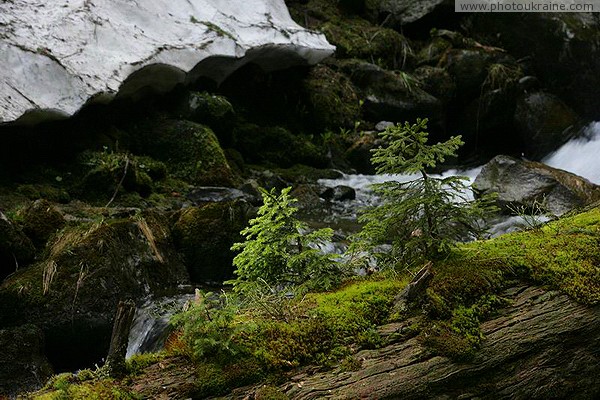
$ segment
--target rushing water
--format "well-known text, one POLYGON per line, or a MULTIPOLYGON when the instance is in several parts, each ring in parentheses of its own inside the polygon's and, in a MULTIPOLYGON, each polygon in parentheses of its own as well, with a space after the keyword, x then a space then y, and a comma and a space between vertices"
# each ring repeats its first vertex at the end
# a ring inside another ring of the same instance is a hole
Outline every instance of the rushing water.
POLYGON ((165 297, 157 299, 150 299, 144 303, 141 307, 137 308, 131 330, 130 330, 128 346, 126 356, 128 358, 135 354, 158 351, 162 349, 170 332, 169 325, 170 318, 176 313, 182 310, 185 303, 194 297, 190 294, 185 294, 169 297, 165 297))
POLYGON ((600 121, 592 123, 584 129, 583 135, 581 137, 571 140, 556 151, 544 158, 543 162, 553 167, 568 171, 583 177, 596 184, 600 184, 600 121))

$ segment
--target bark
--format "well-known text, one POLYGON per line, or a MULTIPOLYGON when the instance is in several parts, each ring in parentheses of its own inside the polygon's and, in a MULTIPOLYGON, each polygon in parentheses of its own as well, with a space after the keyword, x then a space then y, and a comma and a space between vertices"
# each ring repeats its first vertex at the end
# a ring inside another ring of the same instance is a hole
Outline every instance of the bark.
POLYGON ((126 372, 125 359, 128 343, 128 339, 135 312, 135 304, 130 300, 119 302, 112 333, 108 356, 105 366, 108 372, 111 377, 122 377, 126 372))
MULTIPOLYGON (((313 374, 301 373, 279 388, 292 399, 510 399, 545 399, 554 398, 585 399, 600 398, 600 307, 586 307, 557 292, 548 292, 539 288, 522 286, 510 289, 504 295, 513 301, 498 317, 483 324, 482 329, 487 338, 472 363, 456 363, 445 357, 431 355, 416 338, 391 343, 381 349, 361 351, 356 356, 362 363, 360 370, 352 372, 337 370, 313 374)), ((380 328, 382 334, 391 338, 403 328, 403 324, 391 324, 380 328)), ((245 393, 235 392, 229 398, 243 398, 253 389, 246 389, 245 393)))

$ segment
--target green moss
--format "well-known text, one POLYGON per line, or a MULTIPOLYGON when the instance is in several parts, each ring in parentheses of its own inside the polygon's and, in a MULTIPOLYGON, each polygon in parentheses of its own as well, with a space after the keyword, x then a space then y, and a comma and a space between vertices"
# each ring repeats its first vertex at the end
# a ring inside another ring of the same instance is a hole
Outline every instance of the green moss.
POLYGON ((437 353, 460 359, 471 358, 483 339, 479 325, 493 314, 496 309, 506 305, 506 301, 496 295, 516 280, 530 280, 540 285, 559 290, 584 304, 593 305, 600 303, 600 227, 600 208, 595 208, 581 214, 563 218, 534 230, 508 234, 486 241, 477 241, 459 246, 447 259, 436 263, 433 269, 434 277, 427 291, 427 309, 432 320, 425 329, 426 343, 437 353))
POLYGON ((277 387, 270 385, 264 385, 257 389, 254 395, 254 400, 287 400, 290 398, 286 394, 282 393, 277 387))
POLYGON ((173 177, 181 179, 189 183, 199 185, 233 186, 236 179, 227 161, 217 138, 214 133, 209 127, 189 121, 177 120, 164 120, 162 121, 149 121, 139 128, 133 136, 133 147, 137 153, 147 155, 166 164, 168 171, 173 177))
POLYGON ((149 366, 159 362, 165 358, 166 354, 164 353, 144 353, 142 354, 136 354, 126 360, 126 369, 128 375, 133 376, 141 374, 143 370, 149 366))
POLYGON ((62 374, 56 376, 39 392, 32 394, 29 398, 36 400, 56 400, 79 399, 102 400, 135 400, 143 398, 131 391, 122 384, 110 379, 102 379, 76 383, 76 377, 71 374, 62 374))
POLYGON ((54 185, 48 184, 24 184, 18 186, 16 190, 19 194, 21 194, 32 200, 45 199, 54 202, 62 203, 66 203, 70 201, 70 196, 68 192, 63 188, 58 187, 54 185))
POLYGON ((354 126, 355 122, 361 120, 361 113, 359 100, 356 89, 345 75, 335 71, 325 65, 321 64, 312 68, 308 76, 304 81, 304 89, 308 98, 308 102, 311 107, 311 114, 315 120, 315 125, 321 129, 336 129, 339 127, 345 127, 349 128, 354 126))

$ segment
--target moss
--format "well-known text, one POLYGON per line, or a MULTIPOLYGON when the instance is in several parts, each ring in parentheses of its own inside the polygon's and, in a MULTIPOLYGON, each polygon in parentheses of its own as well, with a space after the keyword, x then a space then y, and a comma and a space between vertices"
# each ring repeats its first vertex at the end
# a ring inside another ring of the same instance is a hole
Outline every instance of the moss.
POLYGON ((45 200, 38 200, 20 212, 24 233, 30 237, 37 248, 43 248, 50 237, 64 226, 66 221, 63 215, 49 202, 45 200))
POLYGON ((270 385, 264 385, 257 389, 254 395, 254 400, 288 400, 289 398, 287 395, 280 391, 277 387, 270 385))
POLYGON ((286 181, 296 184, 305 183, 313 183, 320 179, 336 179, 341 177, 342 175, 339 171, 331 169, 324 169, 316 168, 300 164, 298 164, 289 168, 283 169, 277 168, 272 170, 286 181))
POLYGON ((311 114, 315 120, 316 126, 320 129, 336 129, 339 127, 353 127, 355 123, 361 119, 361 113, 359 99, 356 90, 348 78, 344 75, 336 71, 325 65, 321 64, 312 68, 308 76, 304 81, 303 86, 305 92, 311 109, 311 114))
POLYGON ((136 394, 122 384, 110 379, 102 379, 77 383, 73 374, 61 374, 52 379, 45 389, 33 394, 29 398, 36 400, 52 400, 75 399, 106 400, 135 400, 143 398, 136 394))
POLYGON ((312 143, 309 137, 299 135, 295 135, 288 130, 282 127, 263 127, 253 124, 247 123, 239 126, 233 131, 234 139, 234 147, 241 152, 247 162, 262 164, 269 164, 285 168, 293 166, 295 164, 303 164, 315 167, 327 167, 328 161, 325 150, 312 143))
POLYGON ((16 191, 32 200, 43 199, 54 202, 61 203, 68 203, 70 200, 70 195, 65 189, 49 184, 24 184, 17 187, 16 191))
POLYGON ((126 369, 128 375, 133 376, 141 374, 143 370, 149 366, 157 363, 164 359, 166 355, 165 353, 145 353, 143 354, 136 354, 126 360, 126 369))
POLYGON ((600 208, 595 208, 580 214, 563 218, 534 230, 508 234, 486 241, 477 241, 459 246, 448 259, 436 263, 433 269, 434 277, 427 291, 426 308, 431 319, 425 330, 425 343, 437 353, 461 360, 471 357, 484 339, 479 328, 480 323, 486 320, 499 308, 506 305, 506 300, 496 295, 517 279, 528 280, 560 291, 585 304, 594 305, 600 303, 600 270, 598 266, 600 262, 600 208))
POLYGON ((193 282, 221 282, 232 277, 233 273, 232 262, 234 255, 230 249, 233 243, 241 241, 239 233, 246 225, 248 218, 246 206, 240 202, 226 202, 222 203, 209 203, 200 207, 191 207, 182 211, 173 227, 173 234, 176 247, 184 254, 186 265, 193 282))
POLYGON ((170 120, 157 121, 149 121, 137 129, 133 139, 133 147, 137 153, 147 155, 166 164, 168 171, 172 176, 197 185, 233 186, 236 179, 227 161, 217 138, 212 130, 207 126, 188 121, 170 120))

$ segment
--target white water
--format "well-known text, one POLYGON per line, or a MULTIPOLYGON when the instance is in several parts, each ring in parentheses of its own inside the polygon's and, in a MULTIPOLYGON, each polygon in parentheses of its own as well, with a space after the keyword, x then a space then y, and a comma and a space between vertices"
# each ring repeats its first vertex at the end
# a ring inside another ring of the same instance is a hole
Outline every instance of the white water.
POLYGON ((137 308, 131 330, 130 330, 128 346, 126 356, 128 358, 135 354, 158 351, 162 349, 169 332, 169 320, 175 313, 181 311, 185 303, 194 297, 190 294, 147 300, 142 307, 137 308))
POLYGON ((600 121, 592 123, 584 129, 582 137, 573 139, 554 152, 543 159, 543 162, 550 166, 568 171, 583 177, 596 184, 600 184, 600 121))

